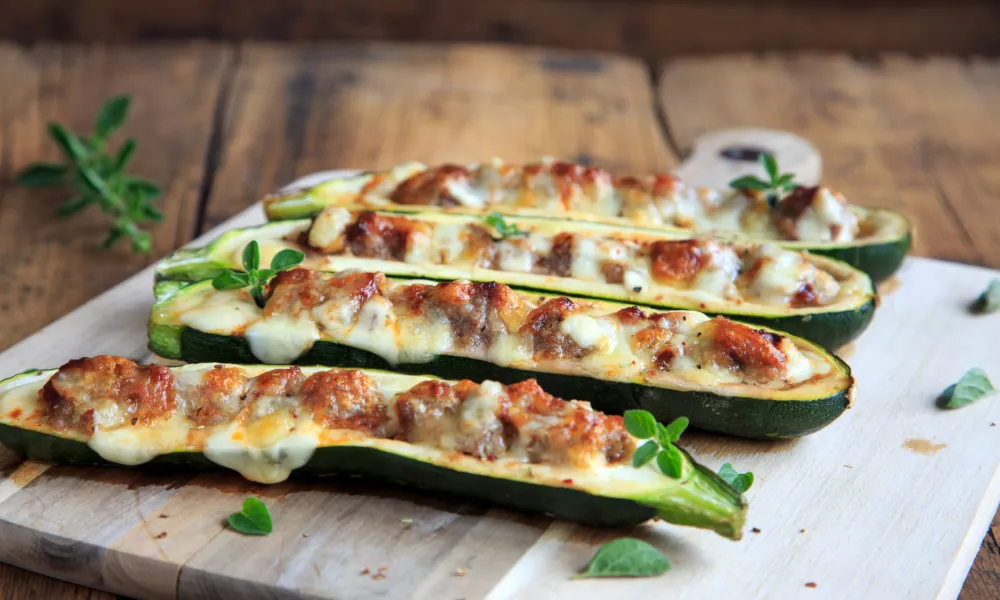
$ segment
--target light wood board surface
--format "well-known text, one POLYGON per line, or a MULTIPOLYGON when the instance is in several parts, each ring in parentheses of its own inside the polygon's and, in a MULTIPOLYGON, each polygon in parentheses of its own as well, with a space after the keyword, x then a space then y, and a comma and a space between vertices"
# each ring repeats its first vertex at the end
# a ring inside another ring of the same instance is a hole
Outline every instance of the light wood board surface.
MULTIPOLYGON (((997 317, 970 316, 965 309, 995 271, 910 258, 885 298, 873 325, 850 356, 861 389, 856 405, 829 428, 802 440, 760 444, 695 432, 682 440, 698 459, 715 468, 727 461, 756 473, 746 539, 736 544, 708 533, 652 523, 632 531, 666 551, 675 567, 666 577, 644 580, 570 581, 600 543, 628 532, 588 528, 510 512, 460 498, 405 489, 393 485, 338 479, 295 481, 269 487, 247 483, 234 474, 145 473, 139 470, 48 467, 29 462, 4 468, 0 491, 0 560, 79 583, 142 598, 288 597, 355 598, 376 596, 394 598, 564 598, 657 595, 669 584, 672 597, 791 598, 951 598, 957 594, 1000 497, 999 402, 984 402, 956 411, 940 411, 933 402, 939 392, 973 364, 1000 374, 1000 364, 988 332, 997 317), (228 530, 223 522, 247 494, 261 494, 275 515, 276 533, 266 538, 247 538, 228 530)), ((9 373, 99 351, 145 357, 145 321, 150 301, 151 274, 144 272, 0 355, 0 372, 9 373)), ((259 208, 252 208, 226 225, 236 227, 263 221, 259 208)))

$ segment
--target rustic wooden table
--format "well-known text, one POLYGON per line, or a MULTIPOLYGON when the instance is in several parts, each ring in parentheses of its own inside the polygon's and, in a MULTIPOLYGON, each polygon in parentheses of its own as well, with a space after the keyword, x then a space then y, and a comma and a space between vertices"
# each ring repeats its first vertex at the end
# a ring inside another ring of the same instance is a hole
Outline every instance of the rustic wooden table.
MULTIPOLYGON (((859 59, 844 55, 738 55, 672 59, 649 64, 622 56, 496 46, 356 45, 291 46, 254 44, 93 47, 39 46, 28 49, 0 44, 0 295, 1 351, 297 176, 321 169, 383 167, 405 160, 469 162, 498 156, 516 162, 551 155, 600 164, 620 173, 671 170, 699 134, 724 127, 755 126, 791 130, 813 141, 824 157, 824 180, 858 203, 894 207, 910 215, 918 232, 914 254, 1000 267, 1000 154, 1000 121, 994 117, 1000 98, 1000 61, 891 55, 859 59), (104 218, 94 212, 64 222, 53 217, 58 193, 27 191, 14 186, 10 175, 32 161, 57 159, 57 149, 44 136, 45 123, 55 119, 75 129, 87 129, 98 106, 109 94, 131 92, 134 110, 125 131, 140 142, 133 170, 164 184, 164 221, 156 228, 152 257, 133 256, 123 247, 107 252, 96 249, 107 229, 104 218)), ((0 565, 0 599, 108 599, 114 596, 0 565)), ((1000 597, 1000 514, 986 537, 960 598, 983 600, 1000 597)))

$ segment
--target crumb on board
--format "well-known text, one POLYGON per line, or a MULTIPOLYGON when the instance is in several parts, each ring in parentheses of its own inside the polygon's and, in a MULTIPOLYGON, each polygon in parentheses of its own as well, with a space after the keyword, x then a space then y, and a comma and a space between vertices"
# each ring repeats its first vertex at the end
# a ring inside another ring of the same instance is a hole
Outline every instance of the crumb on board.
POLYGON ((380 567, 376 573, 372 575, 372 579, 377 580, 385 579, 387 575, 387 567, 380 567))
POLYGON ((168 515, 166 514, 160 514, 158 517, 162 519, 168 518, 168 515))
POLYGON ((805 587, 814 589, 818 587, 818 584, 814 582, 807 582, 805 585, 805 587))
POLYGON ((162 532, 156 536, 154 537, 157 539, 163 539, 167 537, 167 532, 162 532))
POLYGON ((802 528, 801 530, 800 528, 800 533, 806 533, 807 529, 806 528, 802 528))
POLYGON ((400 519, 400 521, 403 525, 407 527, 412 526, 413 522, 413 518, 404 518, 400 519))
POLYGON ((460 568, 456 570, 455 575, 461 577, 466 575, 468 571, 466 570, 468 569, 460 568))
POLYGON ((368 568, 366 568, 359 574, 364 575, 369 575, 371 574, 371 570, 368 568))
POLYGON ((308 538, 309 536, 309 534, 307 533, 303 533, 302 536, 304 538, 308 538))
POLYGON ((754 527, 751 529, 752 533, 758 534, 762 532, 761 531, 759 528, 755 527, 754 527))

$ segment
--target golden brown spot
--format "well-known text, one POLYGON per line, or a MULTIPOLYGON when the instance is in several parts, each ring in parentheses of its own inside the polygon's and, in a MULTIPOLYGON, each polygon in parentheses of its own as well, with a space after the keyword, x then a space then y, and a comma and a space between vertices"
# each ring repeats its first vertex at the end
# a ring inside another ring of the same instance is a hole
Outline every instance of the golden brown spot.
POLYGON ((660 240, 650 245, 650 254, 652 261, 652 274, 659 280, 672 281, 684 283, 690 283, 711 259, 711 255, 703 251, 700 243, 695 240, 669 241, 660 240))
POLYGON ((904 440, 902 447, 916 454, 925 455, 929 456, 935 454, 948 446, 945 444, 934 444, 931 440, 915 438, 904 440))

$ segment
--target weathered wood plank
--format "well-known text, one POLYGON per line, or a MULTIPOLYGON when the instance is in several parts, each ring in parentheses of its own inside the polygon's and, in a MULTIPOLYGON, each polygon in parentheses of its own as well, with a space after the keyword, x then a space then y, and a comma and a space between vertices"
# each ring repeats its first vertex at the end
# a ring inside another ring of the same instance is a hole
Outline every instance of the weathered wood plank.
POLYGON ((384 168, 407 160, 468 162, 499 157, 513 161, 534 160, 546 154, 593 161, 620 171, 666 169, 674 165, 657 125, 645 66, 634 60, 606 55, 483 46, 422 46, 354 45, 287 47, 252 44, 242 48, 240 64, 234 79, 222 131, 219 168, 206 209, 206 225, 217 223, 299 175, 331 168, 384 168))
POLYGON ((655 59, 674 53, 820 49, 859 52, 895 50, 918 52, 996 53, 1000 48, 994 25, 1000 16, 996 3, 989 0, 881 0, 845 3, 835 0, 772 0, 763 5, 752 0, 714 0, 707 2, 679 2, 675 0, 389 0, 340 0, 336 1, 288 0, 278 4, 268 0, 243 0, 238 11, 226 11, 227 3, 192 0, 173 0, 169 10, 159 10, 155 4, 121 0, 36 0, 9 5, 0 24, 0 36, 30 43, 38 39, 129 42, 169 38, 249 39, 282 41, 363 40, 438 42, 511 42, 630 53, 655 59))
POLYGON ((803 136, 816 146, 824 159, 824 179, 859 204, 891 206, 913 218, 917 233, 915 254, 1000 267, 1000 255, 994 251, 1000 236, 1000 220, 984 218, 1000 190, 1000 180, 995 173, 1000 127, 987 113, 1000 92, 1000 62, 983 60, 971 64, 955 59, 936 58, 928 60, 898 57, 863 63, 843 55, 739 56, 711 58, 687 58, 668 61, 662 68, 658 92, 674 141, 685 150, 700 133, 719 128, 754 126, 783 128, 803 136))
POLYGON ((5 182, 0 190, 0 276, 7 283, 0 288, 0 310, 4 315, 4 326, 0 331, 0 349, 8 346, 113 285, 193 237, 209 133, 222 75, 231 59, 231 51, 224 47, 203 45, 105 49, 98 48, 41 46, 28 50, 0 44, 0 80, 18 84, 0 86, 0 181, 5 182), (153 256, 132 255, 125 243, 107 252, 98 248, 109 227, 108 219, 94 208, 65 221, 54 217, 57 203, 69 197, 64 191, 18 189, 10 181, 13 174, 34 161, 59 159, 58 150, 45 134, 45 123, 58 120, 74 130, 89 131, 98 107, 110 95, 127 92, 133 94, 132 114, 119 141, 133 135, 139 141, 132 171, 165 184, 161 205, 166 219, 154 229, 153 256))

